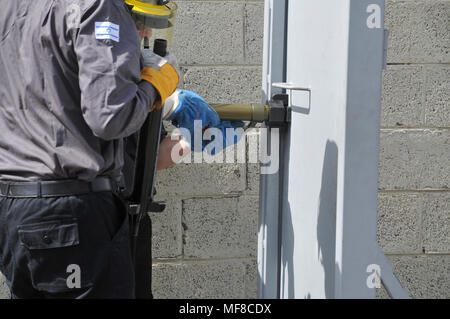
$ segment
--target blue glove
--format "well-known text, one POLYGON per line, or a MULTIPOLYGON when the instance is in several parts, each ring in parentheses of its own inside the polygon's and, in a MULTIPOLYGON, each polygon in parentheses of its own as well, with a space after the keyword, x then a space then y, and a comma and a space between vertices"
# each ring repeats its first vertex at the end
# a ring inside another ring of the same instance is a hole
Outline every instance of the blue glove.
POLYGON ((197 134, 203 134, 203 131, 209 128, 216 128, 222 131, 223 138, 223 142, 216 145, 215 140, 202 140, 202 151, 206 148, 211 155, 218 153, 223 149, 239 142, 241 135, 235 136, 233 140, 227 141, 226 129, 244 127, 243 121, 221 121, 216 111, 202 98, 194 92, 186 90, 177 90, 172 96, 167 99, 164 112, 170 113, 165 119, 172 122, 177 128, 183 128, 189 130, 190 134, 190 139, 191 150, 197 152, 201 150, 195 147, 194 138, 194 131, 195 125, 194 121, 201 121, 201 126, 202 132, 197 132, 197 134), (205 147, 211 143, 211 147, 205 147))
POLYGON ((183 90, 177 90, 174 94, 173 98, 174 102, 174 108, 167 120, 171 121, 177 128, 184 128, 189 130, 192 138, 194 137, 194 121, 202 121, 202 128, 213 127, 220 124, 220 119, 217 113, 206 101, 197 94, 191 91, 183 90))
POLYGON ((234 136, 227 136, 227 128, 241 128, 245 126, 244 122, 240 121, 224 121, 213 127, 219 129, 222 133, 223 139, 222 143, 216 143, 215 138, 211 141, 203 141, 203 147, 210 155, 214 155, 221 152, 224 149, 239 142, 243 135, 244 134, 234 134, 234 136))

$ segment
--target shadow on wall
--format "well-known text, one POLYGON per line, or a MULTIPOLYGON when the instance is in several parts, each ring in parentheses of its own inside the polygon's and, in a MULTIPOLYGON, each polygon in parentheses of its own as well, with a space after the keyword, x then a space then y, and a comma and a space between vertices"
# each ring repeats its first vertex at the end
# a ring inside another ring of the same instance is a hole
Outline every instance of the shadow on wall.
MULTIPOLYGON (((327 141, 323 162, 321 187, 317 215, 317 230, 316 228, 318 250, 317 257, 323 267, 324 279, 324 290, 326 299, 335 298, 335 284, 336 274, 340 274, 339 266, 336 263, 336 212, 337 190, 338 158, 338 148, 336 143, 332 141, 327 141)), ((284 244, 282 247, 282 259, 283 275, 282 282, 287 283, 287 294, 283 297, 290 298, 300 297, 295 295, 294 277, 295 275, 294 266, 294 250, 295 236, 291 209, 287 199, 287 191, 283 192, 283 199, 287 206, 283 210, 283 236, 284 244)), ((288 185, 289 173, 285 176, 284 186, 288 185)), ((313 297, 310 291, 303 298, 310 299, 313 297)), ((285 163, 289 163, 289 158, 286 157, 285 163)), ((299 213, 313 213, 311 212, 296 212, 299 213)))
MULTIPOLYGON (((326 298, 334 298, 335 294, 335 277, 341 273, 339 267, 336 263, 336 212, 337 190, 338 164, 338 147, 335 142, 328 140, 326 145, 322 170, 322 177, 320 194, 317 213, 317 230, 316 228, 318 250, 317 257, 323 267, 324 277, 324 290, 326 298)), ((286 283, 287 289, 281 293, 282 298, 298 298, 295 293, 295 280, 294 259, 295 235, 294 226, 292 220, 292 211, 289 203, 288 196, 289 174, 286 174, 285 168, 289 168, 290 154, 290 132, 287 132, 284 144, 285 146, 280 163, 285 166, 280 168, 284 177, 282 193, 283 211, 282 229, 281 266, 281 282, 286 283)), ((303 298, 310 299, 314 297, 309 291, 303 298)), ((315 212, 296 212, 298 214, 313 213, 315 212)))
POLYGON ((336 263, 336 213, 337 191, 338 163, 338 147, 335 142, 328 140, 326 146, 322 171, 322 175, 321 188, 318 206, 317 235, 318 252, 317 256, 323 266, 324 276, 324 287, 325 295, 327 299, 335 297, 335 284, 336 280, 335 276, 340 273, 339 267, 336 263))
POLYGON ((295 286, 294 255, 295 237, 292 219, 292 213, 289 201, 288 199, 289 171, 288 171, 290 160, 291 133, 290 128, 285 137, 283 153, 280 162, 283 161, 283 181, 282 198, 283 208, 282 215, 283 213, 282 228, 282 247, 281 260, 282 270, 281 269, 282 276, 281 281, 287 284, 287 291, 285 291, 283 297, 291 299, 295 297, 295 286), (285 278, 286 274, 288 278, 285 278))

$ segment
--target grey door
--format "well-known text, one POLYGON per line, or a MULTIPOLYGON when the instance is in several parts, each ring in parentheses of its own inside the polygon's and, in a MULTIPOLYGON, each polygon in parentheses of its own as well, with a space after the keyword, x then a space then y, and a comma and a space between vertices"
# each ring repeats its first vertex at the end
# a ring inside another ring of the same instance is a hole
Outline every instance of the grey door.
POLYGON ((268 298, 374 298, 377 281, 372 279, 374 272, 379 275, 383 267, 376 238, 378 162, 381 88, 381 76, 385 61, 384 0, 300 0, 288 1, 266 0, 266 38, 263 87, 268 99, 274 92, 271 84, 282 81, 290 97, 291 121, 285 132, 280 132, 280 171, 267 177, 262 175, 259 254, 260 296, 268 298), (270 45, 277 37, 273 32, 285 32, 284 45, 270 45), (296 87, 309 88, 309 91, 289 90, 296 87), (282 72, 273 68, 285 68, 282 72), (279 12, 285 6, 284 14, 279 12))

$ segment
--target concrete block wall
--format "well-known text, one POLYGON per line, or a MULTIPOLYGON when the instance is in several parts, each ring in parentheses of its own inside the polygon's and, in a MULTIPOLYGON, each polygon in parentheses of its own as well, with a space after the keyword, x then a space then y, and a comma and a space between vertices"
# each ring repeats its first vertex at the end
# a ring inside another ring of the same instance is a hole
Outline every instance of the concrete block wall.
MULTIPOLYGON (((417 298, 450 298, 450 0, 403 0, 399 1, 387 0, 386 25, 390 32, 388 52, 388 67, 384 74, 383 93, 379 185, 379 213, 378 236, 379 242, 393 264, 398 276, 412 297, 417 298)), ((383 290, 377 295, 382 298, 387 296, 383 290)))
MULTIPOLYGON (((160 199, 169 199, 169 214, 152 214, 154 225, 154 239, 153 287, 155 298, 256 298, 256 269, 259 179, 256 164, 238 164, 181 164, 159 173, 157 188, 160 199)), ((261 101, 261 86, 264 1, 182 1, 177 1, 179 6, 178 25, 174 35, 174 51, 183 72, 183 87, 197 92, 211 103, 248 103, 261 101)))
MULTIPOLYGON (((383 103, 380 157, 379 241, 395 268, 399 277, 414 298, 450 298, 450 52, 450 0, 387 0, 387 27, 390 31, 390 43, 388 53, 388 67, 384 75, 383 103)), ((256 256, 259 178, 257 164, 182 164, 158 173, 158 198, 168 200, 167 212, 152 215, 154 234, 153 286, 155 298, 256 298, 256 256)), ((209 101, 218 103, 259 102, 261 98, 261 77, 264 1, 178 0, 179 12, 174 51, 181 66, 184 88, 196 91, 209 101)), ((6 296, 6 290, 0 283, 0 295, 6 296)), ((386 293, 381 289, 377 295, 381 298, 386 297, 386 293)))
MULTIPOLYGON (((450 294, 450 48, 450 0, 387 0, 386 25, 390 32, 387 69, 384 74, 379 185, 379 242, 392 262, 401 280, 412 297, 448 298, 450 294)), ((182 254, 172 259, 155 259, 155 297, 256 297, 256 240, 255 236, 257 219, 259 175, 257 164, 237 165, 222 164, 211 167, 196 164, 173 168, 160 174, 160 180, 168 194, 181 194, 183 235, 182 254), (186 181, 185 176, 189 176, 189 186, 174 186, 173 181, 186 181), (248 208, 240 210, 239 202, 246 202, 248 208), (240 181, 232 174, 231 170, 239 171, 240 181), (247 228, 251 229, 251 235, 239 233, 247 228), (202 178, 206 185, 199 185, 198 173, 202 178), (240 278, 232 283, 223 278, 240 278), (247 238, 251 243, 241 243, 242 238, 247 238), (194 194, 180 189, 194 189, 194 194)), ((186 26, 176 31, 177 44, 176 53, 183 65, 185 88, 197 91, 210 102, 260 102, 264 1, 180 1, 180 25, 186 26), (183 50, 188 43, 188 54, 183 50)), ((380 289, 378 296, 382 298, 387 295, 380 289)))

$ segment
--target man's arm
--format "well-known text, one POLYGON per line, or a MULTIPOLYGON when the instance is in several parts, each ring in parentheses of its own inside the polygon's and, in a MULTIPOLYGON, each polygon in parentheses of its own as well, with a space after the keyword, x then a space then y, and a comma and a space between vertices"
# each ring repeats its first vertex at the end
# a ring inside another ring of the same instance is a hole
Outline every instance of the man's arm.
POLYGON ((78 60, 81 95, 81 105, 84 118, 95 135, 103 140, 111 140, 129 136, 139 130, 145 120, 150 109, 159 95, 152 85, 140 79, 141 66, 140 62, 141 54, 139 38, 135 24, 125 7, 116 0, 98 0, 86 10, 82 17, 80 29, 75 41, 75 51, 78 60))

